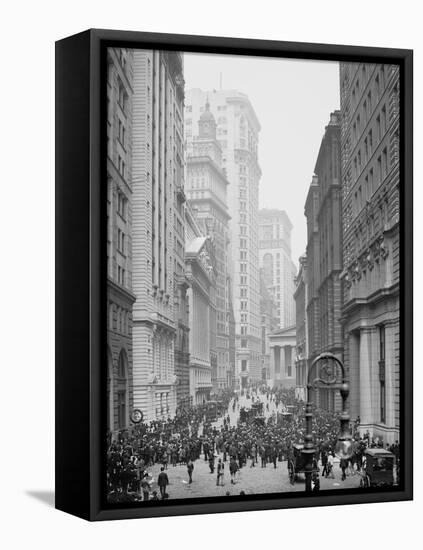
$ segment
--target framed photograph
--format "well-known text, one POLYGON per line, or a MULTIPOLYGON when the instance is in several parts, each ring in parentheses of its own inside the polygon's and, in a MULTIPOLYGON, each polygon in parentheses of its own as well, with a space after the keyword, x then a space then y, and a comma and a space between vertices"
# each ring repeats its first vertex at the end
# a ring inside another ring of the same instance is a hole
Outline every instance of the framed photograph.
POLYGON ((98 520, 405 500, 412 499, 412 51, 408 50, 98 30, 89 30, 56 43, 56 508, 89 520, 98 520))

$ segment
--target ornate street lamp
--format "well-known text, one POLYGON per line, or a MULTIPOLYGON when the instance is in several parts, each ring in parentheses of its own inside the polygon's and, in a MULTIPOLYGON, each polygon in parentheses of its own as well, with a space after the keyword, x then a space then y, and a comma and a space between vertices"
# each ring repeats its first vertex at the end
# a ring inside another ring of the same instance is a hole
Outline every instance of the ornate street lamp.
POLYGON ((305 427, 304 446, 302 452, 304 462, 305 480, 305 488, 306 492, 312 492, 313 458, 316 452, 313 441, 312 428, 312 413, 311 390, 321 387, 339 388, 342 399, 342 411, 340 419, 340 430, 337 443, 335 449, 335 454, 341 459, 349 459, 352 455, 353 449, 353 445, 349 422, 350 418, 346 408, 346 403, 349 393, 349 386, 346 380, 345 368, 343 364, 336 356, 331 353, 323 353, 316 357, 312 363, 309 370, 307 380, 307 401, 305 411, 305 427), (342 377, 342 384, 337 383, 337 365, 341 369, 342 377), (332 370, 328 368, 328 362, 335 362, 335 368, 332 370), (316 376, 312 382, 311 377, 314 367, 316 367, 316 376))

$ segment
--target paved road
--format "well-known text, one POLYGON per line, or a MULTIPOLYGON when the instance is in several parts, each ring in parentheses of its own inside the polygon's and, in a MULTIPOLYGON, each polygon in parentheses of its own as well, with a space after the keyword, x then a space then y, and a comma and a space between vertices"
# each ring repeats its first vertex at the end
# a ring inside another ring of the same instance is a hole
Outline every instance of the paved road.
MULTIPOLYGON (((237 473, 235 485, 231 484, 229 469, 229 462, 225 463, 223 486, 216 486, 216 471, 211 475, 208 463, 202 458, 194 462, 193 483, 188 485, 188 477, 186 465, 176 466, 169 466, 167 472, 170 481, 170 485, 167 491, 170 499, 179 498, 187 498, 211 496, 225 496, 228 491, 232 495, 237 495, 242 491, 249 494, 304 491, 304 477, 300 476, 295 484, 291 485, 288 478, 287 461, 277 462, 277 469, 271 463, 262 469, 260 465, 250 466, 251 461, 237 473)), ((341 488, 355 488, 359 486, 360 476, 357 474, 348 476, 345 481, 341 481, 341 472, 338 461, 334 463, 334 479, 321 478, 321 490, 341 488)), ((243 406, 251 407, 251 401, 244 396, 240 398, 239 407, 233 412, 231 401, 228 412, 232 425, 236 424, 239 414, 239 408, 243 406)), ((274 402, 269 402, 269 412, 264 406, 264 413, 266 417, 278 411, 283 413, 284 407, 281 403, 277 409, 274 402)), ((153 478, 152 489, 158 490, 156 482, 160 469, 160 464, 148 469, 153 478)), ((214 424, 218 427, 223 423, 221 418, 214 424)), ((267 403, 265 396, 260 396, 260 399, 267 403)), ((223 455, 219 455, 223 460, 223 455)))

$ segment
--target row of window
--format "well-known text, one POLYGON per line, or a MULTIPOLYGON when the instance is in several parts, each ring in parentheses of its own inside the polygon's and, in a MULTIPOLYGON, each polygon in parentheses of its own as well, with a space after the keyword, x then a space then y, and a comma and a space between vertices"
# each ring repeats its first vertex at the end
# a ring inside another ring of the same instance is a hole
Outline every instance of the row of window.
POLYGON ((364 205, 370 198, 378 187, 386 177, 388 173, 388 153, 386 146, 378 157, 376 163, 376 179, 375 176, 373 167, 369 170, 364 179, 364 185, 360 184, 354 194, 353 199, 353 215, 355 216, 360 212, 364 205))
POLYGON ((130 334, 130 312, 122 307, 115 305, 117 304, 109 303, 109 321, 108 328, 121 334, 129 336, 130 334))

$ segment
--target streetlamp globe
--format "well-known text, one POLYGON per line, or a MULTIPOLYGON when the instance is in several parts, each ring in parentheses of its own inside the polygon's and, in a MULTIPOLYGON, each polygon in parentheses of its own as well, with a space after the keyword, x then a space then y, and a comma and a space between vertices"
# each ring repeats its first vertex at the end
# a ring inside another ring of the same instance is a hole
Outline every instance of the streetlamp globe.
POLYGON ((353 444, 351 436, 343 437, 341 433, 335 447, 335 452, 336 456, 342 460, 346 460, 350 459, 353 453, 353 444))

